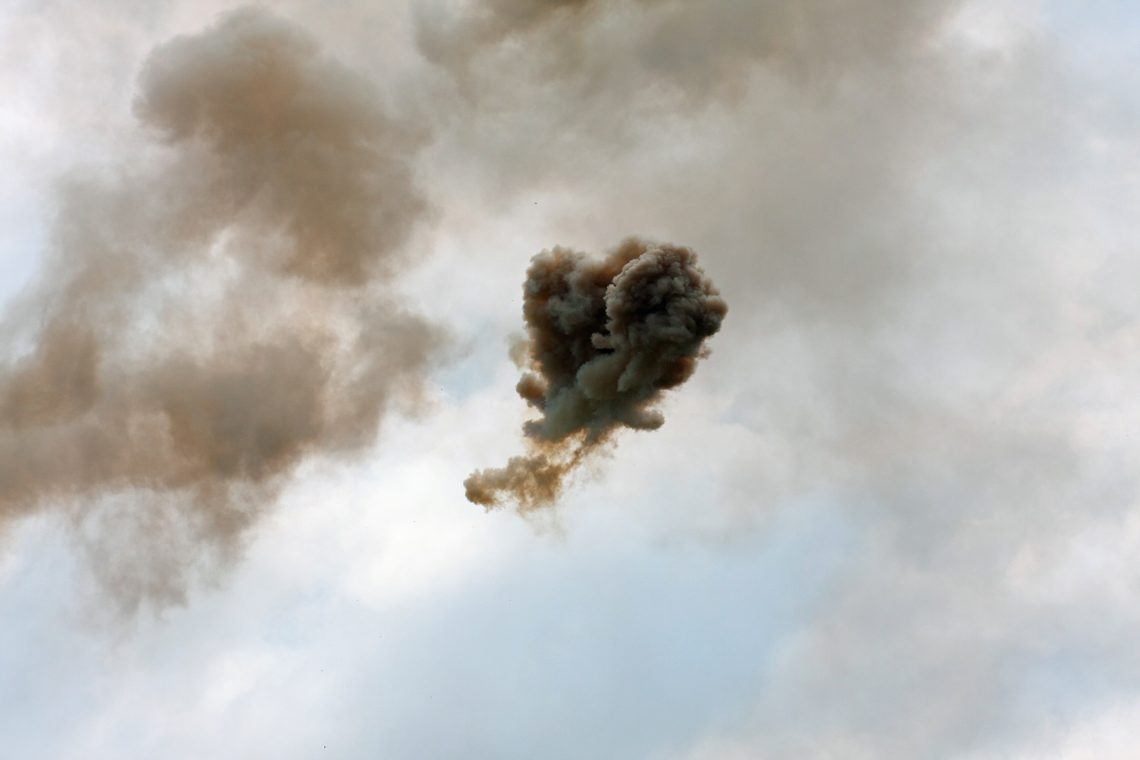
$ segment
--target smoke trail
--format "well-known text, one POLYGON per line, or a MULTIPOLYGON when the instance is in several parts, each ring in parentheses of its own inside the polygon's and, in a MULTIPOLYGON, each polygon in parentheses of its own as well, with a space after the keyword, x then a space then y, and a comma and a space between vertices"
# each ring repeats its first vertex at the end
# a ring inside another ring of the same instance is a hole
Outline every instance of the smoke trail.
POLYGON ((400 308, 386 286, 402 265, 401 248, 426 207, 408 166, 422 140, 386 112, 366 80, 322 53, 309 36, 262 9, 246 8, 227 15, 198 35, 176 38, 153 51, 142 70, 134 112, 148 130, 163 139, 137 144, 108 177, 69 179, 61 194, 51 249, 40 284, 11 312, 4 327, 6 362, 0 366, 0 523, 51 508, 67 507, 92 555, 94 575, 128 612, 144 601, 167 603, 183 600, 189 574, 231 557, 292 469, 308 455, 358 452, 373 441, 384 412, 392 403, 414 401, 422 377, 433 361, 443 337, 432 325, 400 308))
POLYGON ((467 499, 489 508, 498 504, 504 494, 516 499, 524 511, 554 502, 568 473, 622 427, 652 431, 665 421, 653 407, 665 390, 679 386, 692 375, 697 361, 705 353, 704 340, 718 331, 728 308, 697 264, 696 254, 688 248, 628 239, 599 261, 559 247, 533 258, 524 288, 524 317, 528 327, 527 361, 530 371, 517 383, 518 394, 542 414, 540 418, 526 423, 524 431, 533 453, 511 459, 505 468, 475 472, 465 482, 467 499))

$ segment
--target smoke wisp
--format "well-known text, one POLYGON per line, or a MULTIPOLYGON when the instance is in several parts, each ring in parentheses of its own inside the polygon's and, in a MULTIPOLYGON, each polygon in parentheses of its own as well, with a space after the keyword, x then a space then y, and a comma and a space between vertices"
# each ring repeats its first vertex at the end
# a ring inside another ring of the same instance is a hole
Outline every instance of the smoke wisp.
POLYGON ((911 47, 947 16, 956 4, 941 0, 918 0, 904 4, 883 0, 838 4, 824 0, 743 3, 736 0, 708 0, 699 4, 682 0, 487 0, 475 2, 438 1, 417 6, 417 46, 424 57, 453 76, 467 95, 480 98, 494 97, 505 79, 517 85, 536 78, 540 83, 577 81, 583 95, 592 97, 603 91, 629 102, 647 93, 654 98, 670 91, 688 103, 704 102, 712 96, 740 93, 758 63, 766 64, 801 83, 836 78, 856 65, 885 61, 911 47))
POLYGON ((311 37, 265 10, 246 8, 230 13, 200 34, 176 38, 152 51, 141 72, 135 112, 147 133, 105 174, 67 179, 60 194, 52 243, 40 282, 8 313, 4 326, 6 360, 0 367, 0 523, 53 508, 67 508, 90 555, 93 575, 124 608, 183 601, 189 576, 232 558, 289 473, 307 456, 357 453, 373 441, 385 411, 395 402, 414 402, 422 378, 445 340, 436 326, 402 309, 389 284, 405 263, 403 247, 426 206, 409 167, 423 139, 388 112, 367 80, 322 52, 311 37))
POLYGON ((546 251, 533 258, 524 287, 524 316, 528 333, 524 363, 527 370, 516 387, 519 395, 542 415, 523 427, 532 453, 511 459, 504 468, 477 471, 465 481, 467 499, 490 509, 506 496, 514 499, 524 511, 554 502, 567 475, 622 427, 648 431, 660 427, 665 419, 654 407, 665 391, 683 384, 692 374, 698 360, 706 353, 705 340, 718 331, 727 311, 726 303, 698 265, 696 254, 688 248, 628 239, 599 260, 561 247, 546 251))

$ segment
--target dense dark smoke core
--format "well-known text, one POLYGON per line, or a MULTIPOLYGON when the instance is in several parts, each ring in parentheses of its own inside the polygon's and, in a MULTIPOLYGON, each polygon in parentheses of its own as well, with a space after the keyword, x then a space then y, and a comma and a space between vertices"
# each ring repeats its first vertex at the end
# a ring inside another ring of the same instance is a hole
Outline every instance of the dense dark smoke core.
POLYGON ((559 247, 533 258, 524 288, 524 315, 528 330, 527 363, 530 370, 517 384, 519 395, 542 414, 523 429, 535 452, 531 456, 512 459, 504 469, 479 471, 465 481, 468 500, 489 507, 497 504, 504 493, 516 499, 524 510, 552 502, 557 496, 564 478, 592 450, 622 426, 647 431, 662 426, 664 419, 653 407, 664 391, 686 382, 704 351, 704 340, 717 332, 727 311, 724 300, 698 266, 696 254, 688 248, 629 239, 599 260, 559 247))
POLYGON ((435 327, 398 307, 386 284, 402 263, 401 249, 425 207, 409 166, 421 140, 387 113, 368 81, 323 54, 306 34, 261 9, 244 9, 228 15, 202 34, 175 39, 153 51, 142 70, 135 114, 163 143, 140 141, 106 177, 71 177, 61 195, 53 239, 42 280, 7 317, 3 333, 8 360, 0 364, 0 523, 56 505, 70 507, 93 558, 94 574, 125 606, 181 599, 189 570, 231 554, 294 467, 308 455, 358 452, 373 441, 383 414, 394 400, 413 397, 441 342, 435 327))

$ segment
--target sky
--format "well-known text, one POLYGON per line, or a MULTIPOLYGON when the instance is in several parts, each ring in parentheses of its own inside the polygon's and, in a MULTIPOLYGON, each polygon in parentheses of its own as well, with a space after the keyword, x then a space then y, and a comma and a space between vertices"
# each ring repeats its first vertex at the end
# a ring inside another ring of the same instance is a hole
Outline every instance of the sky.
POLYGON ((1140 741, 1140 512, 1138 506, 1140 339, 1134 212, 1140 199, 1140 22, 1125 0, 764 0, 338 0, 282 0, 253 7, 228 0, 0 0, 0 608, 0 756, 18 758, 496 758, 1124 760, 1140 741), (537 415, 517 393, 512 349, 523 330, 524 281, 533 255, 560 246, 602 257, 631 236, 691 248, 728 309, 690 380, 662 395, 658 430, 616 429, 570 476, 553 505, 483 509, 464 498, 464 479, 529 451, 523 424, 537 415))

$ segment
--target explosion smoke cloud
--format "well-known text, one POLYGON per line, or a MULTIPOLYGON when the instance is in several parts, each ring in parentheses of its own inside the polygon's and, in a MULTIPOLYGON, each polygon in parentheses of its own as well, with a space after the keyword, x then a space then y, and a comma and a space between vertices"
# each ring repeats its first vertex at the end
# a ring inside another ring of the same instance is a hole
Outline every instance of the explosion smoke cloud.
POLYGON ((248 8, 228 14, 201 34, 176 39, 153 50, 142 71, 135 111, 144 126, 164 139, 162 146, 140 142, 108 178, 70 178, 61 194, 53 243, 41 282, 7 317, 8 361, 0 367, 0 521, 5 523, 54 506, 68 505, 93 556, 93 572, 128 610, 147 600, 163 603, 182 599, 189 573, 211 558, 229 558, 294 467, 309 455, 357 452, 373 441, 383 414, 394 400, 412 399, 443 338, 434 326, 396 305, 386 283, 400 271, 402 247, 426 205, 412 179, 409 162, 422 140, 387 113, 368 81, 329 57, 303 32, 262 9, 248 8), (96 505, 117 504, 111 520, 96 505))
POLYGON ((727 311, 725 302, 697 264, 696 254, 688 248, 628 239, 600 260, 559 247, 533 258, 524 287, 524 316, 528 330, 526 365, 530 368, 517 385, 518 394, 542 414, 523 428, 533 453, 511 459, 505 468, 477 471, 464 482, 468 500, 489 508, 498 504, 504 495, 514 498, 524 511, 554 502, 567 475, 621 427, 652 431, 665 421, 654 407, 665 390, 679 386, 693 374, 697 360, 705 354, 705 340, 717 332, 727 311))

